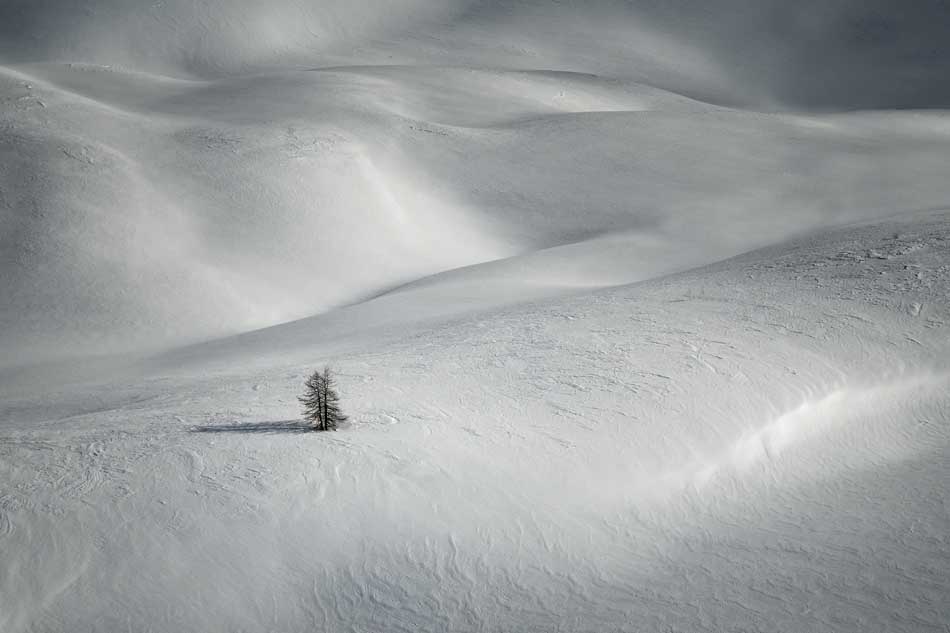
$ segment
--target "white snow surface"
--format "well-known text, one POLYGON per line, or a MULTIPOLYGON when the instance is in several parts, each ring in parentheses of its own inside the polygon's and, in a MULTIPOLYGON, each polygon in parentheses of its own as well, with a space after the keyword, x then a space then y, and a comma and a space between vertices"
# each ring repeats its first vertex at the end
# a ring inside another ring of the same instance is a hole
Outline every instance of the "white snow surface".
POLYGON ((726 22, 701 11, 677 31, 648 2, 430 1, 368 2, 12 1, 0 9, 0 463, 0 632, 116 631, 947 631, 950 612, 950 118, 944 111, 792 112, 765 86, 729 69, 718 43, 734 35, 726 22), (312 433, 302 424, 297 399, 307 372, 328 363, 336 367, 348 423, 335 433, 312 433))

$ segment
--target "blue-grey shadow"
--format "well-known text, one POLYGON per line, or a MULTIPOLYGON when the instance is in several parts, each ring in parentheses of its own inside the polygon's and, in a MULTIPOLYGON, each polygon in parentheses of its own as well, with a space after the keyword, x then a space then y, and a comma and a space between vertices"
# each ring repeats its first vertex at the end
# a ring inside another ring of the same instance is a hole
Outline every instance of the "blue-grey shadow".
POLYGON ((286 420, 282 421, 271 421, 194 426, 189 431, 195 433, 245 433, 256 434, 279 433, 307 433, 316 431, 313 425, 301 420, 286 420))

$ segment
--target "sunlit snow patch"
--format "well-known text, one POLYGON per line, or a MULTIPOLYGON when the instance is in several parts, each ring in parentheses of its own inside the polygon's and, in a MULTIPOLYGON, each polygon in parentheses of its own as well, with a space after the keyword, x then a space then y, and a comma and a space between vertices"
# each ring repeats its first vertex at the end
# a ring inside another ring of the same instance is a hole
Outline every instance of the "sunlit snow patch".
MULTIPOLYGON (((796 447, 816 439, 843 425, 861 423, 866 442, 856 450, 872 454, 877 459, 899 459, 921 449, 903 429, 914 410, 926 398, 925 393, 941 394, 947 388, 948 374, 921 373, 912 375, 900 375, 889 381, 865 386, 846 386, 835 389, 820 397, 807 399, 794 409, 782 413, 764 425, 744 432, 730 445, 718 453, 694 460, 685 467, 660 477, 661 489, 670 492, 692 488, 699 490, 710 484, 721 474, 742 474, 765 462, 778 463, 779 459, 796 447)), ((851 452, 848 459, 852 463, 859 461, 862 455, 851 452)))

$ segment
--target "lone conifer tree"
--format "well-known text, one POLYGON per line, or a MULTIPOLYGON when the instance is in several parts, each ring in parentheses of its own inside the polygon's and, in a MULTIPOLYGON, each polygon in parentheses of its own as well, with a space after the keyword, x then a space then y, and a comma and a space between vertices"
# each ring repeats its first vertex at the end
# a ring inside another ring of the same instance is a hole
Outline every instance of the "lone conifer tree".
POLYGON ((326 366, 322 372, 317 369, 305 382, 306 393, 298 398, 303 406, 303 412, 305 417, 314 423, 316 430, 335 430, 339 424, 348 419, 341 411, 333 373, 330 367, 326 366))

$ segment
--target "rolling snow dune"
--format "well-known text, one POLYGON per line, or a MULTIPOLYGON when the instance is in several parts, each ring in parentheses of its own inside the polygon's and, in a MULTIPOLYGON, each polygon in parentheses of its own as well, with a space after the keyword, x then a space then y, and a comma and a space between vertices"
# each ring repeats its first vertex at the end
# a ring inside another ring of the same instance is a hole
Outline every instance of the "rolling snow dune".
POLYGON ((154 630, 569 630, 932 630, 948 619, 947 451, 950 446, 948 338, 950 211, 906 215, 828 231, 705 267, 645 282, 423 322, 407 321, 386 331, 333 332, 332 324, 311 323, 311 332, 331 331, 284 352, 284 327, 263 330, 259 347, 238 336, 169 365, 163 357, 129 366, 121 379, 9 396, 2 418, 1 473, 8 483, 0 507, 5 564, 0 575, 5 630, 110 630, 145 621, 154 630), (337 362, 352 426, 330 437, 302 432, 294 399, 305 369, 326 359, 337 362))
POLYGON ((918 0, 911 9, 892 0, 590 0, 271 0, 8 0, 0 4, 0 632, 9 633, 147 631, 843 631, 943 631, 950 619, 950 178, 947 4, 918 0), (305 375, 326 363, 336 366, 347 423, 338 433, 313 433, 299 418, 298 397, 305 375))
POLYGON ((0 9, 0 55, 11 61, 82 61, 111 64, 159 72, 212 73, 242 71, 251 66, 313 59, 342 44, 357 42, 452 13, 460 4, 443 0, 399 0, 387 3, 385 12, 375 2, 364 0, 336 0, 317 2, 279 0, 264 4, 248 0, 164 0, 158 3, 140 3, 117 0, 96 0, 64 3, 56 0, 13 0, 0 9))
POLYGON ((441 271, 602 237, 619 236, 638 249, 587 280, 565 278, 564 286, 623 283, 706 263, 827 225, 906 210, 938 207, 950 198, 950 184, 942 176, 950 140, 944 114, 864 114, 817 117, 760 114, 719 109, 645 86, 569 73, 530 73, 438 68, 372 67, 272 73, 209 81, 185 81, 87 66, 42 65, 4 71, 0 179, 4 230, 0 343, 5 367, 78 355, 141 351, 254 329, 325 311, 441 271))
POLYGON ((948 107, 950 95, 944 80, 950 61, 950 50, 944 30, 949 11, 943 0, 916 0, 912 11, 897 0, 806 0, 792 3, 773 0, 594 0, 572 4, 548 0, 392 0, 383 5, 365 0, 271 0, 265 4, 244 0, 164 0, 160 2, 131 2, 116 0, 8 0, 0 9, 0 62, 80 61, 167 74, 213 76, 276 68, 362 63, 430 65, 451 62, 465 66, 570 70, 633 79, 719 103, 767 107, 779 104, 825 109, 948 107))

